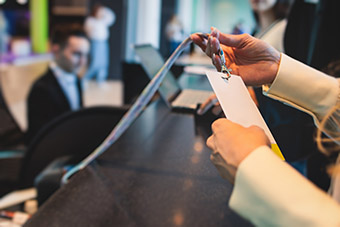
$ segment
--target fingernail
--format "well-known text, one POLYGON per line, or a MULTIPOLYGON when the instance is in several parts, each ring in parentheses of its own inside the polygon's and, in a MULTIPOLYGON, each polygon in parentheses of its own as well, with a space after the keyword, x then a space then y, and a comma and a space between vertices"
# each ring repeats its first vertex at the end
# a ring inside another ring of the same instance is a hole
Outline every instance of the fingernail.
POLYGON ((211 35, 212 33, 212 35, 216 35, 217 33, 217 29, 214 27, 212 27, 211 35))
POLYGON ((215 66, 215 55, 216 57, 215 53, 213 53, 212 58, 212 62, 215 66))

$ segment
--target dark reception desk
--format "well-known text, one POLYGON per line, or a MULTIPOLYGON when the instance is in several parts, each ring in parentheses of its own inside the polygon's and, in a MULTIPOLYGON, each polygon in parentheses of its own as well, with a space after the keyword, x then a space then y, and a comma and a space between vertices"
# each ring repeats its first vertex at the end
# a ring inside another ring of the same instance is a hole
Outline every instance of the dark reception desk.
POLYGON ((39 210, 25 226, 169 226, 252 226, 229 209, 228 202, 232 189, 232 185, 221 178, 209 158, 210 152, 195 126, 194 115, 171 112, 161 100, 157 100, 149 106, 118 141, 114 144, 92 164, 72 177, 70 182, 57 191, 39 210))

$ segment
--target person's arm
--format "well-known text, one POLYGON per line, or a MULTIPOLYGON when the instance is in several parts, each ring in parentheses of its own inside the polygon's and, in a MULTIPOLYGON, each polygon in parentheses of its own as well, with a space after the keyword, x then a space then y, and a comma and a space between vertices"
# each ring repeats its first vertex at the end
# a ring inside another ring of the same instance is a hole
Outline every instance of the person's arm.
POLYGON ((110 8, 106 7, 101 7, 98 13, 98 16, 103 22, 104 23, 108 26, 110 26, 114 24, 116 18, 115 14, 110 8))
POLYGON ((253 223, 257 226, 340 226, 340 206, 327 194, 319 189, 285 162, 281 160, 266 146, 261 146, 254 151, 244 159, 237 169, 234 189, 229 202, 229 206, 239 214, 253 223))
POLYGON ((240 215, 249 220, 257 226, 340 226, 340 206, 330 197, 311 183, 294 169, 276 156, 268 146, 269 142, 263 130, 258 127, 254 126, 247 128, 232 122, 226 119, 219 119, 213 123, 212 127, 213 135, 207 140, 207 144, 213 151, 211 159, 223 178, 235 183, 229 203, 229 206, 240 215))
POLYGON ((314 117, 316 123, 318 126, 318 120, 321 120, 337 102, 339 93, 339 84, 338 80, 293 59, 284 54, 281 54, 281 60, 277 74, 272 84, 267 86, 263 86, 264 94, 272 98, 282 101, 310 114, 314 117))
POLYGON ((191 35, 191 38, 211 59, 219 72, 221 68, 221 60, 217 54, 220 48, 223 49, 226 60, 227 67, 232 69, 233 74, 241 76, 245 83, 251 86, 271 84, 270 88, 265 88, 265 93, 272 98, 278 99, 309 113, 316 118, 316 123, 325 116, 332 106, 336 104, 339 91, 339 86, 337 80, 299 62, 285 55, 280 53, 266 43, 251 36, 246 34, 240 35, 230 35, 221 33, 216 29, 213 28, 208 40, 196 34, 191 35))
MULTIPOLYGON (((207 140, 207 144, 213 151, 211 159, 223 177, 233 181, 236 173, 235 186, 230 201, 230 207, 238 213, 258 226, 340 226, 340 206, 325 193, 318 189, 288 165, 280 160, 270 149, 264 137, 265 133, 255 126, 245 128, 226 119, 221 119, 214 122, 212 126, 213 135, 207 140)), ((287 65, 286 56, 277 57, 277 52, 265 43, 247 35, 235 36, 217 33, 214 29, 215 34, 212 33, 208 41, 203 40, 198 36, 193 35, 192 39, 211 57, 217 69, 221 69, 221 61, 217 54, 221 42, 226 58, 227 67, 233 69, 233 73, 240 75, 248 85, 272 84, 268 92, 272 96, 279 97, 283 100, 294 103, 301 108, 308 109, 320 118, 337 102, 339 91, 338 84, 336 80, 295 61, 287 65)))

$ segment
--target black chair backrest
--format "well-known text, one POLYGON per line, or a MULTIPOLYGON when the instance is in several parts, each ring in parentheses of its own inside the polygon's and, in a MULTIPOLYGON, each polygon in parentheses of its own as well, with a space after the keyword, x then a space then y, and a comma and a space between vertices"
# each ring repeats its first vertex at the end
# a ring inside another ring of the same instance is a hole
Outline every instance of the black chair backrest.
POLYGON ((128 109, 127 107, 93 107, 89 108, 85 108, 81 110, 64 114, 51 122, 40 130, 29 146, 23 161, 20 178, 20 183, 22 187, 29 187, 33 185, 35 177, 50 163, 57 158, 72 155, 72 163, 77 163, 83 159, 88 155, 104 140, 128 109))
POLYGON ((124 102, 125 104, 129 104, 133 103, 144 88, 149 82, 150 80, 149 78, 140 64, 136 63, 124 62, 122 62, 122 69, 124 88, 124 102))

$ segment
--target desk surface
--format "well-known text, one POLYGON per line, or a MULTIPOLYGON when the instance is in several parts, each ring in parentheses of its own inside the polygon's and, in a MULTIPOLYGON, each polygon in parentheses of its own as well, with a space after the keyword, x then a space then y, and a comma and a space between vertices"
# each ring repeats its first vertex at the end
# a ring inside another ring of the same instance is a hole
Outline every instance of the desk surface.
POLYGON ((159 100, 151 104, 133 124, 124 135, 91 165, 75 175, 68 184, 64 186, 47 201, 26 226, 47 226, 54 222, 54 226, 193 226, 250 226, 250 224, 231 211, 228 207, 228 202, 232 188, 231 184, 221 178, 209 158, 210 152, 201 136, 196 135, 194 116, 170 112, 163 102, 159 100))
POLYGON ((213 91, 213 90, 206 76, 207 75, 194 75, 186 73, 183 73, 177 80, 181 88, 187 89, 202 90, 213 91))

